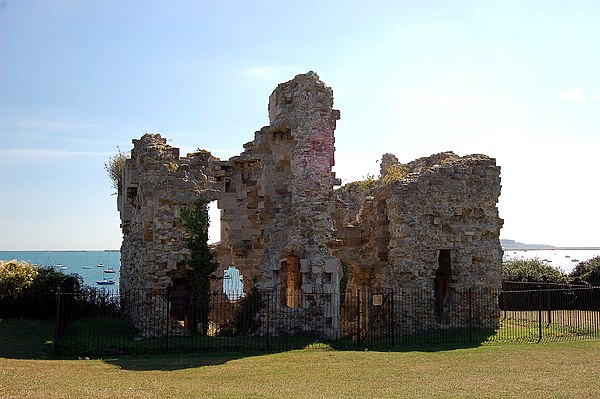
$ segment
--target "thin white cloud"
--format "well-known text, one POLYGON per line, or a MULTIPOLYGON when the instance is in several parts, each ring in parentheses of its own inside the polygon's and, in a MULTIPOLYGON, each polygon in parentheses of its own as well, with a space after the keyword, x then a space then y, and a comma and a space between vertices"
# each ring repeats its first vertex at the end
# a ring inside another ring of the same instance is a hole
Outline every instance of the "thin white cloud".
POLYGON ((10 158, 31 157, 34 159, 40 159, 74 157, 104 157, 112 155, 111 153, 107 152, 79 151, 72 151, 42 148, 18 148, 14 149, 0 149, 0 159, 5 160, 10 158))
POLYGON ((394 93, 394 97, 415 101, 447 106, 467 108, 494 109, 505 108, 511 105, 509 101, 505 99, 488 97, 475 94, 451 94, 426 92, 415 90, 405 92, 401 91, 394 93))
POLYGON ((463 117, 465 118, 451 119, 442 121, 429 118, 422 121, 422 126, 429 128, 442 129, 483 129, 488 127, 488 125, 484 124, 477 120, 471 118, 463 117))
POLYGON ((583 102, 587 100, 587 96, 584 92, 586 88, 579 86, 581 87, 573 87, 566 89, 560 93, 559 92, 559 97, 566 101, 571 102, 583 102))
POLYGON ((29 121, 22 121, 17 123, 18 126, 29 129, 48 130, 59 130, 63 131, 68 130, 80 130, 98 127, 98 125, 94 124, 87 123, 73 122, 55 121, 43 120, 31 120, 29 121))

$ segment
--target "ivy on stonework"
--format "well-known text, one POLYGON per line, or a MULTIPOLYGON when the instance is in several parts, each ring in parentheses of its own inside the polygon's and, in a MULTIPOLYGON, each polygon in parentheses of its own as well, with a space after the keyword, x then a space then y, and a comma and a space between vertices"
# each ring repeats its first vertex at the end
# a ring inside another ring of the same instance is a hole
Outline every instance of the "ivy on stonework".
POLYGON ((210 305, 212 296, 211 285, 211 281, 217 280, 216 271, 219 265, 208 245, 208 230, 210 222, 208 212, 208 203, 202 198, 191 207, 183 207, 181 210, 181 219, 185 228, 188 230, 187 246, 190 251, 190 257, 187 261, 189 268, 187 275, 187 282, 192 294, 195 306, 197 320, 200 333, 206 334, 208 330, 208 320, 210 312, 210 305))

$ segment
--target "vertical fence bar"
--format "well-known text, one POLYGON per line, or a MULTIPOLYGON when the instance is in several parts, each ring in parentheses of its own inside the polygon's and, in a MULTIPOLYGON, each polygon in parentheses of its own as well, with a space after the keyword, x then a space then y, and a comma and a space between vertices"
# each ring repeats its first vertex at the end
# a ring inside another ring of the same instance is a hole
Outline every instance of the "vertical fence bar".
POLYGON ((360 288, 357 289, 356 304, 356 342, 357 346, 360 346, 361 342, 361 335, 360 318, 361 314, 360 297, 360 288))
POLYGON ((549 286, 549 282, 546 282, 546 297, 547 317, 547 323, 548 325, 552 323, 551 306, 551 295, 549 286))
POLYGON ((270 301, 271 299, 269 290, 268 292, 267 290, 266 299, 266 347, 268 351, 270 348, 270 301))
POLYGON ((168 318, 169 318, 168 311, 168 305, 170 298, 170 294, 168 289, 165 289, 165 299, 163 309, 164 314, 163 315, 162 319, 165 320, 166 325, 165 326, 165 353, 169 353, 169 323, 170 325, 168 318))
POLYGON ((538 286, 538 339, 537 343, 541 342, 542 338, 542 291, 541 286, 538 286))
POLYGON ((472 291, 472 287, 469 287, 468 292, 468 338, 469 342, 473 342, 473 304, 472 291))
POLYGON ((61 337, 60 327, 59 327, 61 323, 61 314, 60 310, 61 300, 60 286, 57 290, 56 295, 56 305, 55 322, 55 326, 54 349, 54 353, 58 355, 59 348, 58 350, 59 341, 61 337))
POLYGON ((502 301, 504 310, 504 318, 506 321, 507 317, 507 311, 506 298, 507 294, 506 290, 502 289, 501 288, 501 293, 503 293, 502 297, 502 301))
POLYGON ((395 312, 394 306, 395 298, 393 289, 391 289, 390 292, 391 297, 390 300, 391 315, 390 319, 391 323, 391 345, 394 346, 395 344, 395 317, 394 310, 395 312))

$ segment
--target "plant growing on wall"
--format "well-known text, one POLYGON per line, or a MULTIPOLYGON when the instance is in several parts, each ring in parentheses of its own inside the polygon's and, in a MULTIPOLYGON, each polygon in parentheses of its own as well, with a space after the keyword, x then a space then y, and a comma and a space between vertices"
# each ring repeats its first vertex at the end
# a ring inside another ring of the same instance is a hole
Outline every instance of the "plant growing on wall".
POLYGON ((397 182, 405 178, 410 170, 409 166, 401 163, 397 163, 388 167, 387 172, 384 176, 381 176, 380 181, 384 184, 389 184, 397 182))
POLYGON ((339 285, 340 295, 340 305, 343 305, 345 301, 347 287, 350 274, 351 264, 343 260, 341 260, 342 271, 342 275, 340 279, 339 285))
POLYGON ((123 172, 125 165, 125 161, 129 158, 128 154, 122 152, 118 146, 117 149, 117 153, 110 157, 108 161, 104 164, 104 168, 108 174, 112 182, 112 187, 117 190, 116 194, 120 194, 122 191, 122 180, 123 172))
POLYGON ((208 229, 209 225, 208 204, 202 197, 192 208, 183 207, 181 211, 181 218, 184 226, 190 234, 187 240, 187 244, 191 254, 187 262, 190 268, 187 274, 187 281, 192 293, 196 306, 196 313, 197 321, 200 327, 200 333, 206 334, 208 330, 208 322, 210 311, 210 304, 212 295, 210 283, 218 278, 215 273, 219 265, 208 245, 208 229))

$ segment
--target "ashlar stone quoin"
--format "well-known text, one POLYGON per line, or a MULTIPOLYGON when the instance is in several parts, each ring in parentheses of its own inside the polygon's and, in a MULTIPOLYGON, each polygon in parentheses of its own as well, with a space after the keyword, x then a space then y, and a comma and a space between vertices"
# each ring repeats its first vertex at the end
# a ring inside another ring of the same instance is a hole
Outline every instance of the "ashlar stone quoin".
MULTIPOLYGON (((368 296, 380 289, 431 293, 418 318, 434 328, 442 328, 450 323, 446 310, 448 304, 464 295, 471 288, 500 288, 502 248, 498 237, 503 221, 499 218, 497 204, 500 193, 500 169, 493 158, 478 154, 461 157, 451 152, 444 152, 403 164, 392 154, 382 155, 380 178, 342 185, 334 173, 335 127, 341 113, 333 108, 333 91, 312 71, 278 85, 269 98, 269 125, 254 133, 254 139, 243 146, 244 152, 227 160, 220 160, 207 151, 200 151, 183 156, 159 134, 146 134, 134 141, 131 156, 125 163, 122 188, 118 200, 123 235, 120 288, 125 307, 135 327, 147 335, 186 334, 190 327, 165 294, 168 290, 182 294, 189 292, 186 281, 188 251, 180 213, 182 208, 194 204, 199 198, 216 202, 221 214, 221 241, 213 246, 223 272, 233 265, 241 272, 245 292, 252 286, 276 296, 274 312, 296 312, 302 321, 298 328, 305 332, 327 332, 335 336, 340 334, 340 295, 359 289, 368 296), (156 321, 164 314, 165 306, 171 306, 169 323, 156 321), (340 292, 343 270, 347 270, 345 292, 340 292)), ((479 327, 494 327, 498 321, 498 307, 471 309, 479 327)), ((214 283, 215 291, 223 290, 222 284, 214 283)), ((271 325, 271 333, 277 334, 279 328, 271 325)))

